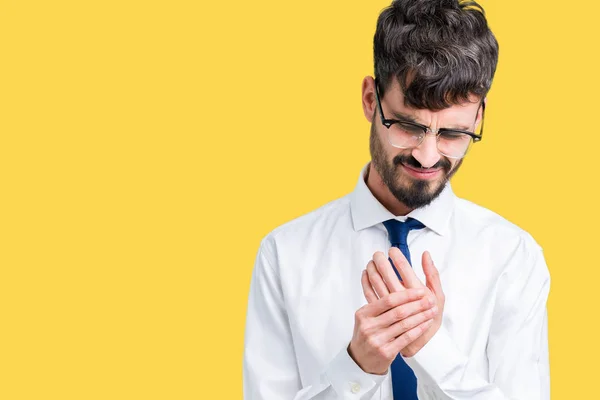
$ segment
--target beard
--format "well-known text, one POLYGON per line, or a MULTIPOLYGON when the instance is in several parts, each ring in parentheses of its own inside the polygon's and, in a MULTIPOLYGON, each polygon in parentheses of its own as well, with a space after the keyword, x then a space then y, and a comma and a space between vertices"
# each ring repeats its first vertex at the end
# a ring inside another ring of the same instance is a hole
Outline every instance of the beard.
POLYGON ((402 164, 415 168, 423 168, 419 161, 414 158, 411 154, 399 154, 394 157, 391 164, 387 162, 388 158, 383 145, 375 128, 375 123, 372 122, 370 136, 370 148, 371 158, 375 169, 381 177, 383 182, 398 201, 402 203, 407 207, 413 209, 423 207, 428 205, 441 194, 446 184, 456 172, 462 163, 463 159, 460 159, 453 168, 449 159, 443 156, 431 169, 442 168, 443 177, 434 181, 417 179, 409 175, 403 171, 402 164))

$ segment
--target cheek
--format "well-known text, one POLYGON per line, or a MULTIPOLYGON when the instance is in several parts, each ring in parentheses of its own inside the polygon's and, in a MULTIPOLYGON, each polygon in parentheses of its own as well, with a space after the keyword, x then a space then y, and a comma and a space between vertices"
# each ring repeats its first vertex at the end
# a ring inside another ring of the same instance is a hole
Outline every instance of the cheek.
POLYGON ((462 159, 457 160, 449 159, 447 160, 449 160, 451 164, 451 168, 450 171, 453 171, 460 167, 460 166, 462 163, 462 159))
POLYGON ((380 156, 390 165, 394 164, 393 160, 399 153, 398 149, 390 145, 387 139, 386 132, 378 132, 377 131, 373 132, 372 140, 376 140, 376 147, 378 148, 380 156))

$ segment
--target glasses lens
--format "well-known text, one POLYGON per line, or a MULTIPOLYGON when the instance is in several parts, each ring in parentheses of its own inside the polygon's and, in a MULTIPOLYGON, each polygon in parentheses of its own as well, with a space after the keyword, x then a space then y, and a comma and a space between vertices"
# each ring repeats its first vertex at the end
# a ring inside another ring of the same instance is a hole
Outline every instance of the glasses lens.
POLYGON ((438 135, 438 149, 441 154, 453 158, 461 158, 467 153, 473 141, 471 136, 464 133, 451 131, 444 131, 438 135))
POLYGON ((395 123, 388 128, 389 136, 389 140, 392 146, 403 148, 408 148, 418 146, 424 134, 423 128, 409 124, 401 123, 395 123))

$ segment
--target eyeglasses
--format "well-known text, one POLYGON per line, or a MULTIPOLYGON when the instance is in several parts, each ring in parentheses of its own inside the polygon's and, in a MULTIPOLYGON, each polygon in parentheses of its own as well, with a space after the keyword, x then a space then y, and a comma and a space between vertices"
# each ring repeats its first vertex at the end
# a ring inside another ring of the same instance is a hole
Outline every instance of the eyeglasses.
POLYGON ((472 143, 478 142, 482 139, 483 129, 483 122, 485 110, 485 102, 481 100, 482 115, 479 134, 467 131, 443 128, 439 128, 437 132, 430 129, 429 127, 410 121, 391 119, 386 119, 383 114, 378 87, 378 81, 376 77, 375 84, 376 96, 382 124, 388 129, 388 139, 390 144, 395 147, 403 149, 408 149, 417 147, 421 144, 428 133, 435 134, 437 139, 437 146, 439 153, 447 157, 455 159, 464 158, 472 143))

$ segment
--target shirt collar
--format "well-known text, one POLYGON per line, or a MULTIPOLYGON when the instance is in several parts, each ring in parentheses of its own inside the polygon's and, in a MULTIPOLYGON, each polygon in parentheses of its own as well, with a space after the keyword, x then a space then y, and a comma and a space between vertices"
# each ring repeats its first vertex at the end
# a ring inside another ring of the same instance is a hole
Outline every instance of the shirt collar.
POLYGON ((351 195, 350 207, 354 229, 356 231, 375 225, 389 219, 396 219, 403 222, 408 216, 418 220, 431 230, 442 236, 447 234, 449 220, 454 208, 455 196, 452 190, 450 183, 448 182, 441 194, 428 205, 414 210, 405 216, 395 216, 389 211, 375 198, 366 184, 365 179, 370 163, 369 161, 362 169, 356 186, 351 195))

